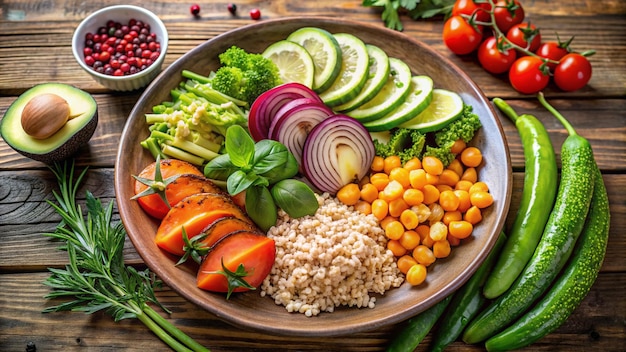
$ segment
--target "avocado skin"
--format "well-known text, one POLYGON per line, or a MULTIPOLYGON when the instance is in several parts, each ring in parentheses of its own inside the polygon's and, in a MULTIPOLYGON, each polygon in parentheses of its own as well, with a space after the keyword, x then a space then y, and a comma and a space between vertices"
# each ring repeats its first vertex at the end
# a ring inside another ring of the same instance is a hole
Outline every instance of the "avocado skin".
POLYGON ((37 154, 18 149, 10 145, 13 149, 24 156, 34 160, 49 164, 53 164, 65 160, 72 156, 85 144, 90 140, 94 133, 98 123, 98 113, 96 112, 90 121, 70 139, 58 148, 50 152, 43 154, 37 154))
POLYGON ((88 143, 94 133, 98 123, 98 112, 97 103, 90 94, 75 87, 70 85, 59 83, 42 83, 31 88, 18 97, 7 110, 0 124, 0 134, 7 144, 15 151, 28 158, 48 164, 53 164, 66 159, 74 155, 84 144, 88 143), (24 145, 23 141, 29 139, 18 122, 21 117, 21 112, 23 107, 39 90, 42 93, 53 93, 65 98, 72 107, 72 101, 80 100, 80 104, 86 104, 91 105, 91 117, 84 115, 79 118, 87 120, 80 124, 75 130, 66 131, 63 133, 68 134, 59 145, 55 145, 52 149, 42 151, 36 150, 38 148, 28 148, 28 145, 24 145))

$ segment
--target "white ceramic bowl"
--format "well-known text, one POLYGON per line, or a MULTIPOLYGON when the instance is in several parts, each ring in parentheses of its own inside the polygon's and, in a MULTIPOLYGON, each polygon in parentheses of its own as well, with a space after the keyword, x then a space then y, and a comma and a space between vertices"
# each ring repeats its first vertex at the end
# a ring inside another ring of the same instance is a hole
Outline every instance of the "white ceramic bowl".
POLYGON ((72 49, 74 57, 80 66, 87 72, 99 83, 112 90, 119 91, 131 91, 144 87, 149 83, 161 72, 161 68, 168 48, 168 35, 166 27, 159 17, 153 13, 141 7, 129 5, 116 5, 100 9, 93 13, 83 20, 76 29, 73 35, 72 42, 72 49), (150 31, 156 34, 157 40, 161 46, 161 53, 155 62, 145 69, 134 74, 122 76, 117 76, 107 75, 97 72, 85 63, 83 51, 85 47, 85 35, 90 32, 95 33, 99 27, 103 26, 110 20, 125 24, 132 18, 142 21, 150 25, 150 31))

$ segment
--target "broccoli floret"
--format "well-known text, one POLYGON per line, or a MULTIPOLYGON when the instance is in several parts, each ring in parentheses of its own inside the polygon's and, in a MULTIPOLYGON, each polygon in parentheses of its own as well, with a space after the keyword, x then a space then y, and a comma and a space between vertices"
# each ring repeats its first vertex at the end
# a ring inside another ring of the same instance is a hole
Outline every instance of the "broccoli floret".
POLYGON ((400 157, 402 162, 403 163, 415 157, 420 158, 426 141, 426 136, 420 132, 416 130, 404 128, 399 128, 391 131, 389 141, 381 141, 374 138, 375 154, 384 158, 392 155, 396 155, 400 157))
POLYGON ((211 79, 211 86, 218 91, 232 97, 247 102, 250 106, 257 97, 266 91, 282 83, 280 78, 278 69, 275 63, 259 54, 249 53, 239 47, 233 46, 218 56, 222 67, 217 69, 211 79))
POLYGON ((254 54, 249 54, 243 49, 236 46, 232 46, 224 52, 219 55, 219 59, 222 65, 225 66, 237 67, 238 68, 247 69, 248 59, 248 55, 256 55, 254 54))
POLYGON ((244 75, 242 70, 236 67, 222 66, 216 71, 211 80, 211 86, 218 91, 234 98, 241 99, 244 95, 244 75))
POLYGON ((474 113, 471 105, 465 105, 464 107, 462 116, 439 131, 435 133, 435 142, 440 147, 445 147, 450 146, 458 140, 462 140, 466 143, 472 140, 476 131, 482 126, 479 117, 474 113))

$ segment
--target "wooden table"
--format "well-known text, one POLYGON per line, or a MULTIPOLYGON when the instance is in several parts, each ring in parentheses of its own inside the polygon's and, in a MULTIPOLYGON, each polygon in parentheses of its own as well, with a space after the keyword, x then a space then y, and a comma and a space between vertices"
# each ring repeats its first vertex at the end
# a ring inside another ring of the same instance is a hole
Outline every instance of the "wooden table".
MULTIPOLYGON (((598 53, 591 58, 595 74, 588 86, 576 92, 564 93, 551 86, 545 90, 548 100, 571 121, 579 133, 590 140, 609 192, 611 211, 610 239, 602 271, 587 297, 569 319, 557 330, 525 350, 596 351, 626 351, 626 195, 626 97, 626 3, 620 0, 574 0, 568 1, 528 0, 523 2, 529 19, 542 30, 545 39, 576 37, 571 47, 581 51, 593 49, 598 53)), ((56 250, 56 244, 40 234, 52 231, 60 219, 46 202, 57 184, 44 164, 27 159, 0 142, 0 351, 24 351, 29 342, 35 343, 38 351, 68 351, 167 350, 166 346, 135 319, 116 323, 105 314, 55 313, 42 315, 41 310, 50 304, 43 297, 49 289, 41 283, 49 275, 47 268, 63 266, 67 261, 65 253, 56 250)), ((106 202, 114 198, 113 171, 118 142, 125 120, 141 92, 113 93, 99 85, 80 69, 71 54, 71 37, 74 29, 85 16, 99 8, 117 3, 113 1, 68 1, 3 0, 0 7, 0 117, 20 93, 38 83, 56 81, 72 84, 93 94, 99 106, 100 122, 92 141, 77 154, 78 165, 92 168, 79 194, 88 189, 106 202)), ((167 25, 170 37, 166 66, 200 43, 219 34, 253 22, 248 15, 250 8, 257 7, 263 12, 261 20, 296 15, 318 15, 347 18, 381 26, 380 12, 362 6, 360 1, 323 0, 309 1, 237 1, 239 16, 231 16, 224 1, 200 3, 203 16, 195 18, 188 13, 191 2, 174 0, 163 2, 126 1, 143 6, 159 15, 167 25)), ((259 332, 236 329, 188 302, 172 290, 166 288, 158 293, 159 300, 174 312, 168 319, 213 351, 242 350, 318 350, 371 351, 383 349, 399 330, 395 325, 374 331, 327 338, 307 338, 272 336, 259 332)), ((518 111, 534 114, 546 125, 555 146, 560 146, 566 136, 564 129, 533 97, 516 94, 504 77, 490 75, 481 69, 474 58, 454 56, 442 43, 442 18, 416 21, 403 17, 406 35, 422 40, 445 55, 467 72, 490 98, 503 97, 518 111)), ((512 123, 501 116, 515 171, 511 215, 516 212, 523 181, 523 156, 519 137, 512 123)), ((124 252, 128 263, 141 267, 142 261, 128 240, 124 252)), ((458 341, 450 347, 450 351, 482 350, 458 341)))

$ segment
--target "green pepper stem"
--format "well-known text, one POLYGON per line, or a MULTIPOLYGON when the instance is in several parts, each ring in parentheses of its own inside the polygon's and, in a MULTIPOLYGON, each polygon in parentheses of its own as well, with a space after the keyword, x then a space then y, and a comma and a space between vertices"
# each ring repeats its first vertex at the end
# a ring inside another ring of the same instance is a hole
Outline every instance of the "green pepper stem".
POLYGON ((513 108, 502 99, 497 97, 493 99, 493 103, 508 117, 514 122, 516 122, 519 117, 519 116, 513 109, 513 108))
POLYGON ((569 135, 578 135, 574 128, 573 127, 565 117, 561 114, 552 106, 547 102, 542 92, 538 92, 538 99, 542 105, 558 119, 563 125, 566 129, 568 131, 569 135))

